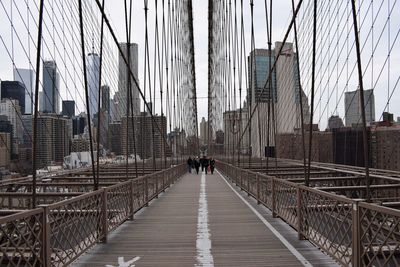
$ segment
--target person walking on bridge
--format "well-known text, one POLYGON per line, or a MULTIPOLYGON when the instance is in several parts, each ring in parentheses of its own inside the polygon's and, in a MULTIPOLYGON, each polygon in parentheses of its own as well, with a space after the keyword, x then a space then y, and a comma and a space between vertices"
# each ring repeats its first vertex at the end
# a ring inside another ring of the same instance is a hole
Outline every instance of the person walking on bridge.
POLYGON ((211 158, 210 161, 210 166, 211 174, 213 174, 215 167, 215 162, 214 158, 211 158))
POLYGON ((209 159, 206 157, 204 157, 203 164, 204 164, 205 174, 207 174, 209 165, 209 159))
POLYGON ((198 157, 194 159, 194 165, 196 172, 197 175, 199 172, 200 165, 199 158, 198 157))
POLYGON ((188 169, 189 173, 191 173, 193 161, 190 156, 187 161, 188 169))

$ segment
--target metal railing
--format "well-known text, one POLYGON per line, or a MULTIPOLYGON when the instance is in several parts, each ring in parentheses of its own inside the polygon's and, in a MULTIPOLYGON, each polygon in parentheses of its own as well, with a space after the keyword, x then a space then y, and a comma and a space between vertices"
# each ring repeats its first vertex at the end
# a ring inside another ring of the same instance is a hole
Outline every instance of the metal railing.
POLYGON ((124 182, 49 205, 44 205, 39 208, 14 214, 0 218, 0 266, 65 266, 70 264, 85 251, 99 242, 107 242, 107 234, 126 221, 133 218, 134 214, 156 197, 186 172, 186 166, 182 164, 177 166, 124 182))
POLYGON ((218 161, 217 168, 235 184, 256 199, 258 203, 270 208, 274 217, 279 217, 297 230, 300 239, 308 239, 343 266, 376 266, 383 267, 400 266, 400 210, 385 207, 349 198, 291 182, 282 179, 240 168, 233 165, 218 161))

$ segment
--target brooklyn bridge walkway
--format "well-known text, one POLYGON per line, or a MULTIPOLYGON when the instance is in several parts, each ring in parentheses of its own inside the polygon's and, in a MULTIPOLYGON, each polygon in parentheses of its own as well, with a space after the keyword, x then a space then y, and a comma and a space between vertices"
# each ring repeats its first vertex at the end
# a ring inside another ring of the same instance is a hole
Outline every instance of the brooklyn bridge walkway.
POLYGON ((73 266, 197 266, 336 266, 335 262, 325 255, 316 247, 307 241, 298 240, 297 232, 280 219, 272 217, 271 212, 261 205, 257 205, 255 201, 236 188, 218 172, 212 174, 186 174, 180 180, 146 208, 136 214, 134 220, 127 222, 115 231, 109 235, 107 243, 100 243, 83 255, 75 262, 73 266))

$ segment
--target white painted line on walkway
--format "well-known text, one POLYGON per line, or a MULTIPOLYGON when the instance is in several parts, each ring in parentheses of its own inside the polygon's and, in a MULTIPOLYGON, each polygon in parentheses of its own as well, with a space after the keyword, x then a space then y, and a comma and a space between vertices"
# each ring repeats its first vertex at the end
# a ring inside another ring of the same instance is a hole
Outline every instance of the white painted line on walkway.
POLYGON ((211 236, 208 225, 208 209, 206 189, 206 182, 205 173, 203 172, 201 176, 201 180, 199 202, 198 216, 197 231, 197 238, 196 242, 197 254, 197 264, 194 266, 208 266, 213 267, 214 265, 213 257, 211 253, 211 243, 210 236, 211 236))
MULTIPOLYGON (((125 262, 124 257, 118 257, 118 265, 116 267, 135 267, 135 265, 133 263, 137 262, 140 258, 141 257, 136 257, 131 260, 125 262)), ((106 267, 114 267, 113 265, 106 265, 106 267)))
POLYGON ((217 169, 217 172, 220 176, 230 188, 253 212, 267 227, 288 249, 302 264, 304 266, 312 266, 312 264, 305 259, 301 253, 294 248, 268 221, 245 199, 236 191, 220 172, 217 169))

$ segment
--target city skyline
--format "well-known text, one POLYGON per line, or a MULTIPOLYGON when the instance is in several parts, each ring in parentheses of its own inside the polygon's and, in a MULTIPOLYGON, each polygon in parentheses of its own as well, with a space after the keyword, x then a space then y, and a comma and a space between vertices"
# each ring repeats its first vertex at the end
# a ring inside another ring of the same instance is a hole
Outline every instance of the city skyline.
MULTIPOLYGON (((196 51, 196 67, 198 70, 197 80, 198 96, 198 105, 199 118, 203 117, 207 117, 206 101, 203 97, 207 95, 207 86, 205 81, 207 80, 207 65, 206 61, 207 45, 204 41, 207 37, 207 30, 201 25, 205 25, 206 16, 197 16, 194 16, 195 45, 196 51)), ((5 80, 11 80, 13 76, 13 68, 19 68, 34 69, 34 51, 30 50, 31 59, 23 58, 23 53, 19 54, 16 46, 14 54, 14 66, 11 61, 0 68, 0 79, 5 80)), ((138 12, 133 24, 133 29, 132 42, 139 44, 139 80, 143 81, 144 48, 145 50, 144 40, 140 37, 144 35, 144 12, 138 12)), ((291 11, 291 6, 290 2, 280 1, 274 4, 274 8, 286 11, 288 16, 283 16, 276 13, 273 16, 274 24, 272 37, 274 41, 281 40, 291 11)), ((385 99, 390 93, 388 86, 394 86, 397 78, 393 75, 388 79, 382 74, 382 82, 378 83, 375 88, 377 117, 387 109, 385 99)), ((77 97, 80 101, 77 101, 77 113, 84 111, 82 104, 83 94, 76 91, 83 88, 71 86, 67 80, 61 83, 62 99, 67 100, 77 97)), ((124 25, 123 16, 116 15, 123 13, 123 8, 118 5, 111 5, 106 2, 106 10, 110 17, 112 25, 124 25)), ((332 105, 329 111, 321 109, 324 114, 318 115, 318 119, 323 125, 327 125, 328 118, 332 115, 337 115, 344 116, 344 103, 340 101, 339 105, 332 105)), ((260 48, 265 48, 267 42, 264 27, 255 27, 255 47, 260 48)), ((258 8, 264 5, 255 3, 255 24, 265 26, 265 22, 262 18, 263 8, 258 8)), ((58 53, 54 54, 50 45, 44 52, 43 58, 53 59, 58 61, 63 59, 58 53)), ((207 6, 201 3, 194 2, 193 7, 196 14, 207 14, 207 6)), ((94 43, 92 39, 87 44, 87 51, 91 51, 93 46, 96 53, 99 53, 99 42, 95 33, 94 43)), ((396 105, 389 105, 389 110, 396 115, 400 114, 400 108, 396 105)), ((115 27, 118 36, 122 36, 119 41, 124 42, 123 27, 115 27)), ((110 83, 111 90, 110 94, 113 99, 114 95, 118 88, 116 83, 110 83)), ((11 34, 4 32, 0 26, 0 31, 5 41, 11 40, 11 34)), ((15 23, 15 29, 21 30, 18 33, 23 35, 25 31, 23 27, 15 23)), ((244 5, 244 15, 248 16, 250 13, 249 5, 244 5)), ((140 10, 142 5, 141 3, 133 3, 134 10, 140 10)), ((384 61, 384 58, 376 56, 375 61, 376 63, 384 61)), ((399 67, 391 65, 393 69, 392 73, 396 73, 399 67)), ((245 36, 246 43, 250 45, 250 36, 245 36)), ((60 65, 60 72, 64 74, 67 71, 60 65)), ((249 20, 245 24, 246 30, 250 29, 249 20)), ((400 100, 398 94, 393 95, 394 100, 400 100)), ((112 64, 113 68, 117 68, 117 59, 112 64)), ((75 62, 76 67, 79 68, 81 64, 80 62, 75 62)), ((395 24, 398 22, 398 18, 392 18, 395 24)), ((349 91, 356 90, 354 87, 348 89, 349 91)), ((150 22, 150 27, 154 26, 154 22, 150 22)), ((1 62, 8 62, 7 57, 1 62)), ((309 98, 309 90, 307 89, 306 94, 309 98)), ((160 113, 159 106, 155 112, 160 113)), ((155 12, 153 7, 149 12, 155 12)), ((339 94, 338 98, 345 98, 339 94)), ((246 98, 242 94, 242 101, 246 98)), ((94 33, 86 33, 90 36, 94 33)), ((0 58, 6 56, 0 54, 0 58)), ((110 59, 107 59, 108 63, 111 63, 110 59)), ((289 41, 293 42, 292 36, 289 41)), ((158 98, 160 94, 156 91, 158 98)), ((71 79, 74 75, 71 72, 71 79)), ((382 47, 386 47, 383 42, 382 47)), ((64 47, 61 43, 59 47, 64 47)), ((319 112, 319 107, 315 110, 319 112)), ((118 55, 116 52, 114 58, 118 55)), ((150 40, 154 37, 150 36, 150 40)), ((332 87, 336 87, 333 83, 332 87)), ((32 33, 33 38, 35 33, 32 33)))

